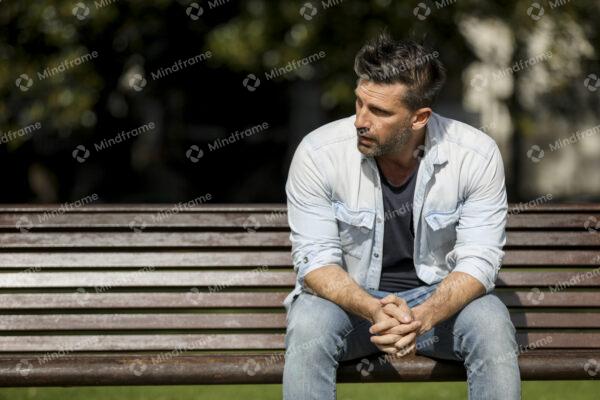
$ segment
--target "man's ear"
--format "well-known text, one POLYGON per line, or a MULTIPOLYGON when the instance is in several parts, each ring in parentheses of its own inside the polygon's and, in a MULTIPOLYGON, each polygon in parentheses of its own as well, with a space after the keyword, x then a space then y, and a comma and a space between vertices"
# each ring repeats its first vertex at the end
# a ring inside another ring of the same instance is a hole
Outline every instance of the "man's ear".
POLYGON ((432 109, 428 107, 424 107, 419 109, 413 114, 412 121, 412 130, 419 130, 427 125, 429 119, 432 113, 432 109))

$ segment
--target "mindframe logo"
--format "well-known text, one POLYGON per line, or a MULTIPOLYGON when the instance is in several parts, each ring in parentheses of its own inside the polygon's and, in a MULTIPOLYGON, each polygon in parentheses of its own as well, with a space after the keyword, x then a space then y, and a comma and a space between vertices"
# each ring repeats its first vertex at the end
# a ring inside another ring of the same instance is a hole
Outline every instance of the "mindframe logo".
MULTIPOLYGON (((84 63, 92 60, 98 57, 98 52, 94 50, 90 53, 85 54, 68 60, 64 60, 53 66, 47 67, 41 72, 37 72, 37 77, 39 81, 55 76, 73 68, 77 67, 84 63)), ((21 74, 15 81, 15 85, 24 92, 28 91, 33 85, 33 80, 26 74, 21 74)))
MULTIPOLYGON (((233 132, 228 136, 224 138, 216 138, 213 142, 208 144, 208 151, 213 152, 221 149, 227 146, 249 137, 268 130, 270 126, 268 122, 263 122, 263 123, 250 127, 241 131, 237 130, 233 132)), ((206 154, 199 146, 194 144, 188 148, 185 154, 186 156, 191 162, 196 163, 206 154)))
MULTIPOLYGON (((585 138, 600 134, 600 124, 586 129, 576 131, 567 137, 558 139, 549 145, 548 150, 549 152, 553 152, 574 144, 578 143, 585 138)), ((526 154, 531 161, 535 163, 541 162, 545 155, 545 150, 540 146, 534 143, 528 150, 526 154)))
MULTIPOLYGON (((206 51, 186 59, 180 59, 175 61, 172 65, 164 67, 160 67, 154 71, 150 71, 150 76, 153 82, 175 73, 179 72, 200 62, 202 62, 212 57, 212 51, 206 51)), ((129 79, 129 86, 136 91, 141 91, 146 87, 147 83, 145 76, 139 73, 134 73, 129 79)))
MULTIPOLYGON (((103 139, 98 143, 93 144, 95 152, 99 152, 105 150, 115 145, 123 142, 144 133, 152 132, 155 128, 155 125, 152 121, 128 131, 122 131, 112 138, 103 139)), ((85 162, 90 156, 90 151, 83 145, 79 145, 73 150, 72 155, 75 160, 81 163, 85 162)))
MULTIPOLYGON (((278 78, 323 59, 327 56, 325 51, 320 51, 300 59, 295 59, 282 66, 272 68, 270 71, 264 73, 264 76, 267 81, 278 78)), ((243 79, 243 85, 248 91, 253 92, 260 86, 261 82, 260 78, 251 72, 243 79)))
MULTIPOLYGON (((72 10, 72 14, 79 20, 82 21, 86 20, 90 13, 90 7, 84 2, 79 2, 75 4, 72 10)), ((94 1, 94 6, 96 10, 102 9, 113 4, 119 0, 101 0, 99 1, 94 1)))
MULTIPOLYGON (((186 9, 186 14, 191 20, 195 21, 199 20, 201 16, 205 14, 205 9, 197 2, 191 2, 186 9)), ((227 4, 232 0, 218 0, 210 1, 207 2, 209 11, 227 4)))
POLYGON ((0 133, 0 144, 6 144, 13 140, 29 135, 36 131, 42 129, 42 125, 40 122, 36 122, 36 123, 28 125, 23 128, 18 129, 15 131, 8 130, 10 131, 4 133, 0 133))
MULTIPOLYGON (((98 51, 94 51, 72 59, 64 60, 58 64, 50 67, 46 67, 42 72, 37 72, 37 77, 39 81, 41 81, 65 72, 71 69, 81 65, 98 57, 98 51)), ((15 86, 24 92, 28 91, 33 86, 34 82, 26 73, 22 73, 15 81, 15 86)))
MULTIPOLYGON (((319 11, 317 7, 314 3, 318 4, 320 3, 315 2, 306 2, 302 4, 299 10, 299 14, 307 21, 311 21, 317 15, 319 11)), ((342 0, 326 0, 328 1, 321 0, 320 4, 322 8, 324 10, 340 5, 345 2, 342 0)))

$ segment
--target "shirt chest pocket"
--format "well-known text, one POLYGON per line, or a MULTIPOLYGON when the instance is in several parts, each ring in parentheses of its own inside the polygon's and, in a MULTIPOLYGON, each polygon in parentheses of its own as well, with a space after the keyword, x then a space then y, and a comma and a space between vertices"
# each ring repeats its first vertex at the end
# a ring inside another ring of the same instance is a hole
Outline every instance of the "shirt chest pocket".
POLYGON ((360 259, 365 254, 366 246, 371 242, 375 220, 375 211, 362 209, 358 210, 351 209, 341 202, 334 202, 333 205, 335 217, 337 221, 339 234, 342 250, 345 253, 360 259))
POLYGON ((456 226, 459 220, 462 207, 462 203, 458 203, 455 209, 447 210, 431 210, 426 213, 424 218, 428 226, 428 232, 427 239, 428 239, 431 251, 438 251, 443 248, 443 256, 454 247, 456 240, 456 226))

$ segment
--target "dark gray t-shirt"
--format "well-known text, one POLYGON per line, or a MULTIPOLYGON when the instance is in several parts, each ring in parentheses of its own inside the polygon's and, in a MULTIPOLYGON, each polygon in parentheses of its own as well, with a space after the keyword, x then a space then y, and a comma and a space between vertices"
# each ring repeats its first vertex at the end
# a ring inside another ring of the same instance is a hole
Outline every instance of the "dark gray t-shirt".
POLYGON ((417 277, 413 259, 414 233, 412 208, 414 192, 418 167, 402 186, 398 187, 392 186, 386 179, 378 165, 382 186, 385 219, 382 267, 379 290, 391 292, 405 291, 426 284, 417 277))

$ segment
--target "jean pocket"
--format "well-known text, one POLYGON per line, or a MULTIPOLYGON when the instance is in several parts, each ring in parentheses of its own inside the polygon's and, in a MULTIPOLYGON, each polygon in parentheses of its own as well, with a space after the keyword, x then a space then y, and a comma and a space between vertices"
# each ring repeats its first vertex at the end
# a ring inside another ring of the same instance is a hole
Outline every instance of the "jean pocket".
POLYGON ((338 228, 341 246, 343 252, 355 257, 359 258, 363 257, 367 244, 371 242, 375 220, 376 211, 364 209, 355 210, 348 207, 340 201, 333 202, 334 214, 338 224, 338 228))

